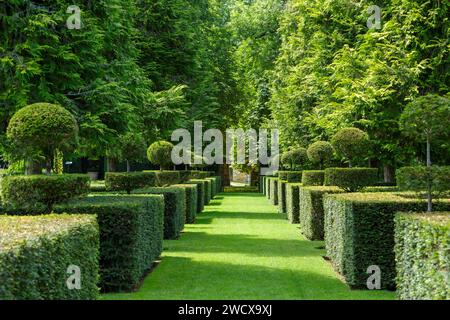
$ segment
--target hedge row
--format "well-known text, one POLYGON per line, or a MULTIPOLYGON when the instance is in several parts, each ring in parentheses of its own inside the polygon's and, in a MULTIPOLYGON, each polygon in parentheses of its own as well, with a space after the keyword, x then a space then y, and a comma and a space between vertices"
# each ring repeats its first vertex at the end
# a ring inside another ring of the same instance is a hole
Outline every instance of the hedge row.
POLYGON ((136 189, 147 187, 151 187, 156 185, 156 172, 135 172, 127 173, 107 172, 105 175, 105 187, 107 191, 125 191, 129 194, 136 189))
POLYGON ((39 216, 0 216, 0 300, 40 300, 97 299, 99 290, 97 286, 99 274, 99 243, 98 226, 93 215, 55 215, 39 216), (67 283, 77 286, 77 282, 72 282, 69 278, 75 270, 69 269, 72 265, 80 268, 80 288, 70 288, 67 283))
POLYGON ((378 179, 378 169, 374 168, 326 168, 324 176, 324 184, 327 186, 337 186, 344 190, 348 192, 356 192, 362 190, 364 187, 377 185, 378 179))
POLYGON ((397 214, 395 220, 395 250, 397 277, 397 295, 400 299, 407 300, 429 300, 433 299, 444 300, 450 300, 450 289, 449 285, 450 265, 450 212, 441 212, 432 214, 428 213, 421 214, 401 213, 397 214))
MULTIPOLYGON (((356 193, 332 195, 325 195, 324 199, 325 221, 325 242, 327 254, 335 267, 344 277, 349 285, 353 287, 365 288, 368 276, 367 271, 368 267, 375 265, 381 269, 382 275, 381 287, 385 289, 395 289, 395 283, 394 230, 394 214, 399 211, 408 211, 421 212, 427 210, 426 200, 418 200, 404 197, 400 194, 374 192, 372 193, 356 193)), ((450 211, 450 200, 435 203, 435 210, 440 211, 450 211)))
POLYGON ((302 178, 302 171, 278 171, 278 178, 281 180, 286 181, 290 183, 301 182, 302 178))
POLYGON ((103 291, 128 291, 137 287, 142 277, 151 267, 153 262, 158 259, 162 251, 164 204, 163 196, 154 195, 109 195, 105 194, 81 199, 55 208, 56 212, 78 213, 85 212, 92 214, 96 214, 100 232, 100 286, 103 291))
POLYGON ((299 223, 299 187, 303 184, 297 183, 288 183, 286 186, 286 210, 287 218, 290 223, 295 224, 299 223))
POLYGON ((185 223, 190 224, 194 223, 196 219, 196 217, 198 210, 197 205, 198 207, 198 189, 196 184, 177 184, 179 185, 174 185, 171 187, 179 187, 183 189, 184 189, 185 193, 186 205, 186 218, 185 223))
POLYGON ((197 179, 193 179, 186 182, 186 184, 193 184, 197 186, 197 213, 201 213, 204 209, 205 204, 206 200, 205 189, 206 185, 206 181, 197 179))
POLYGON ((324 184, 325 175, 325 171, 321 170, 304 170, 302 176, 302 184, 305 186, 323 186, 324 184))
POLYGON ((272 204, 274 205, 278 205, 278 178, 269 178, 269 198, 272 204))
POLYGON ((278 190, 277 188, 278 194, 277 196, 278 200, 278 210, 282 215, 286 216, 286 187, 287 181, 284 181, 279 179, 278 182, 278 190))

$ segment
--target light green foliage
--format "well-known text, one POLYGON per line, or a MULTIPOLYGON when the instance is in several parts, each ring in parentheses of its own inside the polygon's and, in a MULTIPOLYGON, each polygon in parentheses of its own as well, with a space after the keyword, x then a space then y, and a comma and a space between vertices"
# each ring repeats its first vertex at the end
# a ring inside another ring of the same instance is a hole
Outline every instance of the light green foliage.
POLYGON ((297 147, 283 153, 281 157, 281 163, 284 167, 288 167, 291 170, 298 168, 302 168, 305 163, 306 163, 308 159, 307 157, 307 153, 305 148, 297 147))
POLYGON ((368 144, 369 139, 367 134, 361 130, 357 128, 344 128, 337 132, 333 137, 331 143, 336 151, 340 155, 349 161, 349 166, 352 167, 352 163, 354 158, 367 154, 368 144))
POLYGON ((172 150, 174 145, 169 142, 165 141, 157 141, 150 145, 147 151, 147 158, 152 164, 159 165, 161 170, 164 168, 167 168, 173 165, 171 157, 172 150))
POLYGON ((330 161, 333 156, 334 151, 332 146, 329 142, 323 141, 316 141, 308 147, 307 151, 307 155, 309 160, 314 163, 319 164, 319 169, 323 170, 324 164, 325 164, 330 161))

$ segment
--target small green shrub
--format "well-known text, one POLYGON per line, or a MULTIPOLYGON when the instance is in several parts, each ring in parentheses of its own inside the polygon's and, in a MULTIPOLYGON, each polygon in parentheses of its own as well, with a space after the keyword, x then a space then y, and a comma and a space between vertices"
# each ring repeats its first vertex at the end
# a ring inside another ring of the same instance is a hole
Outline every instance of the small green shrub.
POLYGON ((93 193, 101 192, 105 192, 107 191, 106 188, 105 181, 98 180, 96 181, 91 181, 90 188, 90 192, 93 193))
POLYGON ((215 198, 214 197, 217 193, 217 184, 216 177, 209 177, 204 179, 211 181, 211 199, 215 198))
POLYGON ((201 179, 204 180, 206 182, 205 189, 205 205, 209 204, 212 198, 212 181, 205 178, 206 179, 201 179))
POLYGON ((169 142, 165 141, 158 141, 149 146, 147 153, 147 158, 152 164, 159 165, 161 170, 164 169, 169 168, 173 165, 172 158, 171 159, 172 154, 173 144, 169 142))
POLYGON ((395 220, 395 251, 397 276, 396 280, 397 286, 397 296, 402 300, 450 300, 449 280, 450 270, 450 252, 449 248, 450 240, 450 212, 440 212, 435 214, 425 213, 427 214, 397 213, 395 220))
POLYGON ((306 149, 301 147, 298 147, 283 153, 280 160, 283 167, 286 167, 292 170, 302 166, 308 161, 306 149))
POLYGON ((311 162, 319 164, 321 171, 324 167, 325 163, 326 163, 332 159, 334 151, 332 146, 329 142, 323 141, 317 141, 310 145, 307 150, 307 155, 309 159, 311 162))
POLYGON ((125 173, 107 172, 105 175, 105 186, 107 191, 126 191, 129 195, 132 190, 147 187, 155 186, 157 182, 156 181, 156 174, 153 172, 135 172, 125 173))
POLYGON ((98 226, 94 216, 88 215, 56 215, 27 216, 0 216, 0 300, 78 300, 97 299, 99 290, 97 286, 99 275, 99 239, 98 226), (77 290, 70 290, 65 283, 71 274, 67 273, 71 265, 79 266, 81 273, 81 288, 77 290))
POLYGON ((355 192, 359 191, 368 186, 372 186, 376 184, 378 179, 378 170, 375 168, 326 168, 325 171, 325 186, 337 186, 344 190, 348 192, 355 192))
POLYGON ((304 186, 299 188, 299 221, 302 234, 309 240, 324 240, 324 218, 323 197, 325 194, 342 193, 343 191, 337 187, 329 186, 330 187, 318 186, 304 186))
POLYGON ((351 128, 344 128, 337 132, 332 138, 331 143, 337 153, 345 158, 349 161, 349 166, 352 167, 352 163, 355 158, 365 155, 367 152, 369 144, 369 138, 367 134, 363 131, 357 128, 349 127, 351 128))
POLYGON ((193 179, 188 181, 187 180, 186 184, 195 184, 197 187, 197 213, 201 213, 204 209, 205 201, 206 194, 205 196, 206 181, 203 180, 193 179))
POLYGON ((299 187, 302 185, 299 183, 287 183, 286 188, 286 208, 287 218, 290 223, 295 224, 299 223, 299 187))
POLYGON ((271 178, 269 179, 270 187, 270 200, 273 205, 278 205, 278 178, 271 178))
POLYGON ((67 201, 72 198, 83 195, 88 194, 90 189, 90 178, 86 175, 64 174, 66 175, 41 175, 19 176, 7 176, 1 179, 2 199, 4 205, 18 209, 22 209, 24 213, 50 213, 55 204, 67 201))
POLYGON ((146 172, 152 172, 156 174, 156 185, 159 187, 164 187, 172 185, 181 183, 181 177, 179 171, 172 171, 168 170, 166 171, 160 170, 162 171, 143 171, 146 172))
POLYGON ((290 183, 301 182, 302 176, 302 171, 278 171, 278 177, 282 180, 286 181, 290 183))
POLYGON ((446 192, 450 191, 450 166, 433 166, 429 167, 423 166, 417 166, 413 167, 405 167, 398 169, 396 173, 398 186, 402 190, 413 191, 418 192, 420 197, 422 197, 428 189, 428 184, 430 184, 432 193, 435 198, 443 196, 446 192))
POLYGON ((196 219, 198 198, 198 192, 197 185, 195 184, 179 184, 177 185, 173 185, 173 187, 179 187, 184 189, 186 194, 185 193, 186 203, 186 218, 185 223, 190 224, 194 223, 196 219))
MULTIPOLYGON (((352 193, 333 195, 325 195, 324 200, 325 224, 325 242, 327 254, 337 271, 343 275, 347 283, 353 287, 366 288, 366 282, 368 277, 367 268, 373 265, 378 265, 382 273, 381 289, 395 289, 395 275, 396 277, 394 250, 394 214, 399 211, 408 211, 421 212, 427 210, 427 201, 407 198, 401 194, 374 192, 372 193, 352 193)), ((435 203, 436 210, 449 211, 450 207, 450 200, 435 203)))
POLYGON ((325 177, 325 172, 322 170, 310 170, 306 171, 305 169, 302 174, 302 184, 305 186, 323 186, 325 177))
POLYGON ((163 196, 153 195, 122 195, 100 194, 99 195, 76 200, 64 205, 54 207, 56 212, 78 213, 82 212, 96 215, 100 232, 100 284, 102 291, 108 292, 113 291, 129 291, 135 289, 139 284, 141 279, 151 267, 154 261, 158 259, 162 251, 164 204, 163 196))
POLYGON ((278 210, 282 215, 286 217, 286 186, 287 182, 279 179, 278 182, 278 210))
POLYGON ((133 191, 133 194, 160 194, 164 195, 165 210, 164 221, 164 239, 179 239, 181 232, 184 228, 184 226, 186 219, 186 197, 185 192, 182 188, 178 187, 168 187, 160 188, 148 188, 140 189, 133 191))
POLYGON ((191 178, 191 171, 187 170, 180 170, 182 171, 178 171, 180 178, 180 183, 184 183, 190 180, 191 178))

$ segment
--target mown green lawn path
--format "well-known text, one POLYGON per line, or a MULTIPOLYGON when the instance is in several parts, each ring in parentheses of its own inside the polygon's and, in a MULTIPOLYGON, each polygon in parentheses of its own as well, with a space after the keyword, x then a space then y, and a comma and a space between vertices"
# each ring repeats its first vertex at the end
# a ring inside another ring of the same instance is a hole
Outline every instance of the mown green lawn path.
POLYGON ((283 218, 263 195, 252 193, 225 193, 217 196, 198 218, 195 224, 186 226, 184 232, 179 240, 165 241, 161 263, 146 278, 139 291, 132 293, 103 295, 102 299, 394 299, 395 293, 382 291, 351 290, 339 279, 328 262, 323 259, 324 253, 323 242, 306 240, 300 233, 297 225, 291 225, 283 218))

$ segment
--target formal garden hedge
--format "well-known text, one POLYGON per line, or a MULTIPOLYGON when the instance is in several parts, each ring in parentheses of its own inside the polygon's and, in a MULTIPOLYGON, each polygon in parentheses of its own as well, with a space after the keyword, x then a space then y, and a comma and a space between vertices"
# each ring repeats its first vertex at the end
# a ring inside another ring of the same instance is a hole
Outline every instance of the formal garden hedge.
POLYGON ((301 182, 302 178, 302 171, 278 171, 278 177, 279 179, 290 183, 301 182))
POLYGON ((286 216, 286 187, 287 181, 284 181, 280 179, 278 181, 278 190, 277 188, 278 194, 277 196, 278 200, 278 212, 282 214, 284 216, 286 216))
POLYGON ((194 223, 196 219, 196 217, 198 210, 197 205, 198 207, 198 189, 196 184, 178 184, 176 185, 171 186, 174 187, 179 187, 183 189, 184 189, 185 193, 186 205, 186 218, 185 223, 190 224, 194 223))
POLYGON ((214 197, 217 193, 217 179, 214 177, 209 177, 205 179, 211 182, 210 196, 210 200, 214 198, 214 197))
POLYGON ((432 192, 435 197, 440 197, 445 194, 450 195, 450 166, 433 166, 429 167, 423 166, 414 166, 410 167, 402 167, 396 171, 397 182, 400 189, 404 190, 417 192, 423 194, 428 190, 429 185, 431 186, 432 192))
POLYGON ((322 170, 304 170, 302 174, 302 181, 301 181, 304 186, 323 186, 324 184, 324 180, 325 172, 322 170))
POLYGON ((269 181, 270 186, 269 189, 269 198, 272 204, 274 205, 278 205, 278 178, 270 178, 269 181))
MULTIPOLYGON (((156 175, 156 186, 160 187, 164 187, 169 186, 175 184, 181 183, 182 181, 179 171, 161 170, 159 171, 153 171, 156 175)), ((147 172, 153 172, 151 171, 144 171, 147 172)))
POLYGON ((397 276, 397 295, 399 299, 408 300, 429 300, 433 299, 446 300, 450 300, 449 278, 450 272, 450 212, 440 212, 432 214, 426 213, 397 213, 395 220, 395 252, 397 276))
POLYGON ((211 176, 211 173, 207 171, 201 171, 191 170, 190 173, 190 178, 193 179, 204 179, 211 176))
POLYGON ((287 218, 290 223, 295 224, 299 223, 299 187, 303 186, 302 185, 301 183, 287 183, 286 186, 286 214, 287 218))
POLYGON ((99 240, 98 227, 95 217, 91 215, 53 215, 27 216, 0 216, 0 300, 81 300, 94 299, 98 298, 99 258, 99 240), (80 268, 81 274, 79 289, 70 290, 67 284, 72 271, 69 266, 76 266, 80 268))
POLYGON ((31 213, 50 213, 54 205, 57 203, 63 202, 75 197, 88 194, 90 190, 90 181, 89 176, 76 174, 67 174, 63 175, 34 175, 6 176, 1 179, 1 196, 4 205, 16 209, 20 209, 24 214, 31 213))
POLYGON ((324 185, 329 186, 337 186, 344 190, 348 192, 356 192, 362 190, 364 187, 377 185, 378 179, 378 169, 374 168, 327 168, 325 171, 324 185))
POLYGON ((55 211, 71 213, 85 212, 91 214, 96 214, 100 232, 100 287, 104 292, 117 291, 129 291, 135 289, 139 284, 140 280, 151 267, 154 261, 158 259, 162 251, 164 204, 163 196, 153 195, 111 195, 106 194, 88 197, 55 207, 55 211))
MULTIPOLYGON (((369 193, 355 193, 332 195, 325 195, 324 200, 325 222, 325 242, 327 255, 338 272, 342 274, 350 287, 365 288, 368 275, 367 270, 368 266, 376 265, 381 269, 382 275, 381 289, 395 289, 395 283, 394 230, 394 214, 399 211, 408 211, 421 212, 427 209, 426 201, 406 197, 401 194, 377 192, 369 193)), ((448 199, 435 204, 436 211, 450 210, 450 203, 448 199)))
POLYGON ((299 221, 302 234, 309 240, 324 240, 324 218, 323 197, 325 194, 342 193, 344 191, 337 187, 329 186, 303 186, 299 188, 299 221))
POLYGON ((156 172, 137 172, 125 173, 107 172, 105 175, 105 186, 107 191, 125 191, 129 194, 134 190, 141 188, 148 187, 152 187, 157 185, 156 172))
POLYGON ((186 194, 184 189, 179 187, 154 187, 152 188, 146 188, 133 191, 133 194, 159 194, 164 195, 165 210, 164 219, 164 239, 179 239, 181 232, 184 228, 186 217, 186 194))
POLYGON ((212 198, 212 181, 208 179, 204 178, 206 179, 201 179, 204 180, 206 182, 205 185, 205 205, 209 204, 212 198))
POLYGON ((188 184, 193 184, 197 185, 197 198, 198 196, 197 203, 197 213, 201 213, 204 209, 205 204, 206 200, 206 184, 207 184, 205 180, 195 179, 193 179, 186 182, 188 184))

